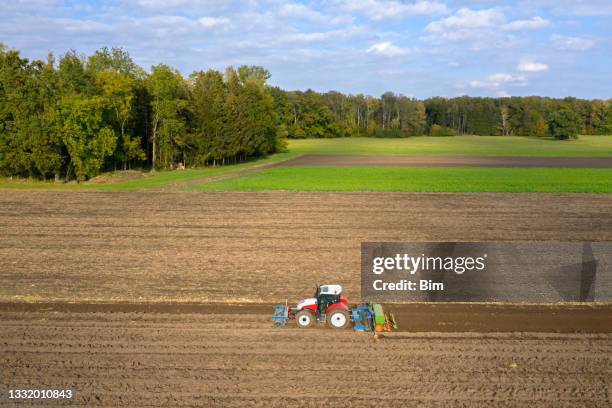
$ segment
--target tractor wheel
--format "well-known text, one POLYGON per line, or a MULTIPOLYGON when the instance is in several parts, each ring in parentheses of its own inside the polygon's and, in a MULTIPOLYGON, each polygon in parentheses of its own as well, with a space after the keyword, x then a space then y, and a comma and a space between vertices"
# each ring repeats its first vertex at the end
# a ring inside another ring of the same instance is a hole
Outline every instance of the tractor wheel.
POLYGON ((327 314, 326 320, 329 327, 336 329, 342 329, 346 328, 350 323, 350 319, 348 310, 338 308, 333 310, 327 314))
POLYGON ((302 328, 306 328, 311 327, 314 323, 315 318, 314 317, 313 313, 308 309, 303 309, 305 310, 302 310, 297 313, 295 318, 299 327, 302 328))

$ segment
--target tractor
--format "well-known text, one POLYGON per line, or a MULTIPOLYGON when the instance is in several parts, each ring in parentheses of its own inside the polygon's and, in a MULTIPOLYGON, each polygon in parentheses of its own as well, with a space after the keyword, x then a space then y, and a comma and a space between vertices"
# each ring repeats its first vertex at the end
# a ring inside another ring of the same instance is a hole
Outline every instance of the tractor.
POLYGON ((317 322, 326 322, 329 327, 336 329, 344 329, 352 323, 355 330, 381 332, 398 329, 392 312, 385 313, 381 304, 364 303, 350 308, 347 302, 347 298, 343 295, 341 285, 336 284, 318 285, 313 297, 304 299, 298 302, 295 308, 290 308, 287 304, 274 306, 272 318, 276 326, 285 326, 288 320, 295 319, 299 328, 310 328, 317 322))
POLYGON ((295 318, 299 327, 303 328, 307 328, 313 325, 315 321, 326 321, 329 327, 340 329, 346 328, 350 323, 350 313, 346 298, 342 293, 342 286, 335 284, 333 285, 324 285, 318 286, 313 297, 304 299, 298 302, 295 311, 295 318))

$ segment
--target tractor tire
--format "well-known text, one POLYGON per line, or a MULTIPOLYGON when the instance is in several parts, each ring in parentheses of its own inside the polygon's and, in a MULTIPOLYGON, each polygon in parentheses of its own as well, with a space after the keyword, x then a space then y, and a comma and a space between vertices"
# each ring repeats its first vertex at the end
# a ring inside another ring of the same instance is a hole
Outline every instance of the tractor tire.
POLYGON ((331 312, 327 313, 326 319, 329 327, 336 329, 344 329, 349 326, 350 322, 350 318, 348 310, 340 308, 334 308, 331 312))
POLYGON ((307 328, 311 327, 314 323, 315 321, 315 317, 313 313, 309 309, 305 309, 298 312, 295 317, 297 323, 300 328, 307 328))

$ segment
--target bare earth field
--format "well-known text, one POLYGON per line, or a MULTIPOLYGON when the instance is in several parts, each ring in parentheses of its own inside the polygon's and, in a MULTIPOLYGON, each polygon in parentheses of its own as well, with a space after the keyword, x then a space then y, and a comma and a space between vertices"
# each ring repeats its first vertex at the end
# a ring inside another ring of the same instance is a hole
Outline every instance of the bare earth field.
POLYGON ((3 190, 0 195, 0 301, 121 302, 174 301, 236 303, 293 301, 312 294, 316 283, 337 282, 345 286, 350 301, 359 301, 360 263, 360 242, 365 241, 399 241, 574 240, 612 240, 612 196, 587 194, 327 193, 264 192, 260 193, 148 193, 41 191, 3 190))
POLYGON ((6 312, 0 312, 0 364, 2 368, 0 387, 70 387, 76 391, 75 406, 220 407, 422 407, 608 407, 612 402, 612 334, 490 334, 396 333, 377 341, 367 334, 319 328, 304 330, 295 328, 273 329, 267 316, 244 314, 84 313, 52 312, 6 312))
POLYGON ((319 328, 303 331, 292 325, 284 329, 273 329, 269 315, 270 302, 294 301, 310 294, 316 283, 336 281, 344 285, 352 303, 359 299, 360 242, 364 241, 489 240, 612 240, 612 197, 607 195, 561 194, 252 193, 103 193, 3 190, 0 201, 0 388, 74 388, 77 406, 346 407, 376 406, 383 407, 607 407, 612 403, 612 306, 567 305, 563 307, 486 305, 389 305, 397 314, 402 331, 376 341, 368 334, 319 328), (550 332, 546 333, 518 333, 513 330, 550 332), (588 333, 552 333, 577 330, 588 333))

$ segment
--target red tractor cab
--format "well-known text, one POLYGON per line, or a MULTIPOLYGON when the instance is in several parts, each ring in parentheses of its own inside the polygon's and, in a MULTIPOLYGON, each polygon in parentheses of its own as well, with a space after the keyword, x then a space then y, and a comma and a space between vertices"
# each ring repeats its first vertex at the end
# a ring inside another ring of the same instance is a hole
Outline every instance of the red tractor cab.
POLYGON ((312 326, 315 321, 326 321, 330 327, 341 329, 347 327, 350 323, 350 313, 346 298, 342 293, 342 289, 341 285, 334 284, 332 285, 322 285, 317 287, 314 297, 301 300, 297 305, 295 317, 299 327, 304 328, 312 326))

